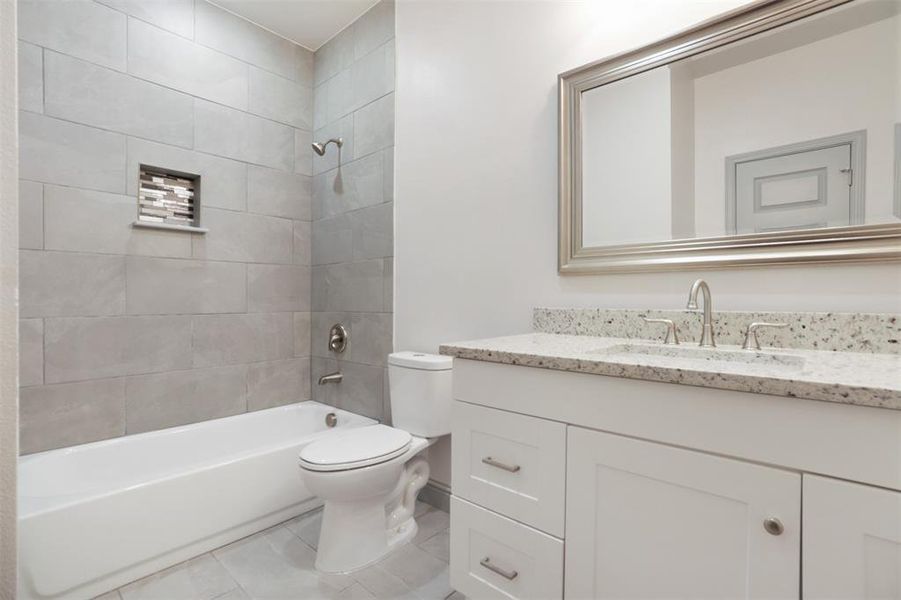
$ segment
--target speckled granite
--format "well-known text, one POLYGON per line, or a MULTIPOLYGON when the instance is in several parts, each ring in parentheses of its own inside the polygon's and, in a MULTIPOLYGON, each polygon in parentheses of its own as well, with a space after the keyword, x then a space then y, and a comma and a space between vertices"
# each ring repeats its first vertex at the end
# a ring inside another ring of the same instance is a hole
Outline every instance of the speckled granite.
MULTIPOLYGON (((901 354, 901 315, 885 314, 714 311, 714 328, 718 344, 741 345, 747 325, 753 321, 784 322, 789 326, 781 329, 766 328, 760 330, 758 335, 762 346, 830 351, 901 354)), ((566 309, 538 308, 533 311, 533 328, 535 332, 663 340, 665 326, 645 323, 640 317, 669 318, 677 324, 680 340, 698 342, 701 329, 701 315, 683 310, 585 309, 566 309)))
POLYGON ((704 349, 686 343, 675 349, 656 342, 622 338, 542 333, 520 335, 442 345, 439 352, 453 357, 508 364, 758 393, 794 397, 856 405, 901 410, 901 355, 790 349, 770 350, 754 353, 721 343, 717 349, 704 349))

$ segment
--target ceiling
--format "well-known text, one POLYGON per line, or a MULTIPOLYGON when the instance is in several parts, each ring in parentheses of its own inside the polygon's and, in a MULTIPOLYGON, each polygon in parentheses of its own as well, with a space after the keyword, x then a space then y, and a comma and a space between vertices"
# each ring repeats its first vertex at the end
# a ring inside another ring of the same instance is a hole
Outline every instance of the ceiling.
POLYGON ((214 4, 226 9, 306 48, 314 51, 376 4, 378 0, 212 0, 214 4))

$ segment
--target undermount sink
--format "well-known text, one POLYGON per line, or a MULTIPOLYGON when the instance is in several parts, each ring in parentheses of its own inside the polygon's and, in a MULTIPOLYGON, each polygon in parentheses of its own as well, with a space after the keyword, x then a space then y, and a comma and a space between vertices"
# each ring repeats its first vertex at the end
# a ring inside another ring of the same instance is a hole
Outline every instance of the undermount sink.
POLYGON ((775 351, 751 351, 734 348, 716 348, 634 343, 625 343, 596 350, 589 353, 602 355, 670 357, 695 361, 714 362, 729 362, 763 366, 787 367, 799 369, 803 367, 805 362, 804 357, 775 351))

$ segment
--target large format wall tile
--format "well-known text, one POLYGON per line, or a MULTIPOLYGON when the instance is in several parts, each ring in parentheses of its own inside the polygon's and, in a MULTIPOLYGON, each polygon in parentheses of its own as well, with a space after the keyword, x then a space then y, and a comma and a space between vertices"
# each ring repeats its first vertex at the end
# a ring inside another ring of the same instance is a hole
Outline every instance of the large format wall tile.
POLYGON ((312 89, 308 86, 255 67, 250 67, 249 111, 264 117, 303 129, 312 129, 312 118, 313 104, 312 89))
POLYGON ((357 111, 354 115, 354 147, 355 157, 362 157, 374 152, 394 145, 394 93, 382 97, 357 111))
POLYGON ((125 307, 125 257, 117 256, 24 250, 20 254, 20 316, 25 317, 73 316, 98 316, 123 314, 125 307))
POLYGON ((352 28, 346 28, 317 50, 315 54, 314 84, 318 86, 352 64, 354 59, 354 44, 352 28))
POLYGON ((191 316, 131 317, 45 319, 45 382, 50 383, 84 380, 176 370, 191 367, 191 316))
POLYGON ((313 87, 314 67, 314 52, 298 45, 295 48, 295 80, 309 87, 313 87))
POLYGON ((294 346, 295 352, 294 357, 308 357, 311 353, 311 312, 299 312, 293 314, 294 334, 295 341, 294 346))
POLYGON ((19 386, 28 386, 39 385, 43 383, 43 319, 20 319, 19 324, 19 386))
POLYGON ((242 211, 246 209, 247 167, 244 163, 216 156, 133 138, 129 138, 127 145, 128 151, 127 174, 127 193, 133 197, 137 197, 139 183, 139 166, 142 164, 200 175, 201 179, 201 221, 204 217, 203 207, 211 207, 242 211))
POLYGON ((392 40, 355 62, 350 71, 353 83, 353 108, 358 109, 394 91, 395 75, 395 46, 392 40))
POLYGON ((194 257, 204 259, 248 262, 290 264, 292 260, 293 224, 291 220, 274 217, 214 209, 209 209, 204 212, 203 223, 209 230, 208 234, 194 237, 194 257))
POLYGON ((54 52, 46 51, 44 62, 44 111, 47 115, 171 144, 187 147, 193 146, 193 101, 190 96, 139 79, 54 52))
POLYGON ((259 313, 257 314, 209 315, 193 317, 193 364, 195 368, 290 358, 294 357, 293 317, 292 313, 259 313))
POLYGON ((186 38, 192 39, 194 32, 194 0, 159 0, 151 2, 144 0, 97 0, 98 2, 186 38))
MULTIPOLYGON (((244 63, 133 18, 128 20, 128 73, 197 96, 246 110, 248 102, 248 66, 244 63)), ((198 6, 206 3, 199 1, 198 6)))
POLYGON ((307 221, 294 221, 293 258, 294 264, 308 266, 312 264, 312 224, 307 221))
POLYGON ((312 289, 311 302, 313 311, 310 322, 312 379, 338 369, 345 375, 341 386, 312 386, 313 396, 320 401, 383 420, 390 420, 390 403, 386 364, 387 355, 393 350, 393 202, 394 54, 394 4, 383 0, 315 54, 314 139, 345 138, 342 152, 313 157, 312 289), (316 340, 326 340, 330 326, 340 321, 350 332, 350 342, 344 354, 337 356, 316 340))
POLYGON ((247 367, 243 365, 205 369, 188 370, 127 377, 125 390, 127 421, 127 433, 132 434, 243 413, 247 409, 246 394, 246 379, 247 367))
POLYGON ((380 204, 384 201, 384 176, 383 153, 375 153, 350 163, 341 168, 314 176, 313 181, 313 220, 324 219, 369 206, 380 204))
POLYGON ((355 108, 352 70, 348 69, 340 72, 321 86, 326 88, 325 93, 326 113, 325 118, 327 123, 331 123, 352 112, 355 108))
MULTIPOLYGON (((37 399, 23 410, 23 452, 31 452, 259 409, 310 398, 312 143, 314 54, 201 0, 21 0, 19 53, 21 197, 19 226, 22 261, 21 381, 24 400, 37 399), (135 227, 140 164, 200 175, 200 225, 210 228, 207 235, 135 227)), ((353 116, 335 123, 345 137, 345 163, 353 158, 353 116)), ((343 66, 353 63, 353 33, 345 33, 343 66)))
POLYGON ((294 44, 210 3, 197 1, 195 9, 195 38, 197 42, 289 78, 294 78, 297 73, 294 44))
POLYGON ((21 0, 18 4, 18 34, 20 39, 121 71, 126 69, 126 15, 90 0, 21 0))
POLYGON ((29 180, 121 193, 125 191, 125 136, 28 112, 21 112, 19 120, 20 134, 20 177, 29 180))
POLYGON ((43 84, 43 50, 35 45, 19 41, 18 46, 18 64, 19 74, 18 78, 19 90, 19 109, 32 112, 43 112, 44 89, 43 84))
POLYGON ((378 259, 358 262, 336 264, 313 269, 313 310, 330 310, 362 312, 381 312, 385 309, 383 288, 384 262, 378 259))
POLYGON ((301 220, 310 221, 311 215, 312 181, 309 176, 251 165, 248 169, 248 188, 247 197, 248 211, 250 212, 301 220))
POLYGON ((353 246, 352 253, 353 260, 358 260, 393 256, 393 201, 351 212, 349 218, 352 231, 353 246))
POLYGON ((319 129, 328 124, 328 90, 329 86, 328 82, 324 82, 313 90, 313 129, 319 129))
POLYGON ((313 139, 312 132, 296 128, 295 133, 295 172, 304 175, 312 175, 312 168, 313 152, 311 146, 313 139))
POLYGON ((195 146, 197 150, 287 171, 294 170, 294 129, 283 124, 203 100, 195 100, 195 146))
POLYGON ((60 186, 44 185, 44 204, 46 208, 44 223, 45 248, 51 250, 103 253, 108 254, 129 254, 170 257, 191 257, 191 237, 185 233, 132 227, 136 217, 136 197, 60 186))
POLYGON ((355 342, 351 353, 348 359, 354 362, 386 367, 387 355, 393 351, 393 316, 389 313, 358 313, 353 315, 350 326, 353 332, 355 342))
POLYGON ((43 200, 43 186, 38 183, 20 180, 19 185, 19 247, 27 249, 40 249, 44 247, 43 200))
POLYGON ((314 266, 353 261, 353 231, 351 222, 353 213, 344 213, 333 217, 315 222, 312 234, 312 258, 314 266))
POLYGON ((152 314, 207 314, 241 312, 247 311, 247 297, 245 265, 237 263, 138 257, 127 257, 127 293, 126 312, 133 315, 152 314))
POLYGON ((20 390, 19 416, 20 424, 20 451, 24 454, 56 448, 86 443, 123 435, 125 430, 124 379, 118 378, 66 384, 29 387, 20 390))
POLYGON ((309 268, 304 266, 265 265, 251 264, 247 266, 247 307, 250 312, 263 312, 306 311, 310 309, 310 277, 309 268))
POLYGON ((353 33, 354 55, 356 59, 360 59, 375 49, 394 38, 395 32, 395 4, 393 0, 383 0, 370 9, 353 24, 353 33))
POLYGON ((306 359, 289 359, 285 360, 255 363, 248 366, 247 387, 247 410, 258 410, 310 399, 310 361, 306 359))

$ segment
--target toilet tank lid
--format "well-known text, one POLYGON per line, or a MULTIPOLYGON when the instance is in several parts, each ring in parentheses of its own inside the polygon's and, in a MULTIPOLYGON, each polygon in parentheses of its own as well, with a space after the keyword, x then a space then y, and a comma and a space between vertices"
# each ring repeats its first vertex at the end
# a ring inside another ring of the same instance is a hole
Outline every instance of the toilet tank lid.
POLYGON ((389 354, 388 359, 388 364, 391 365, 409 368, 427 370, 451 370, 453 366, 453 358, 449 356, 431 354, 409 351, 403 351, 389 354))

